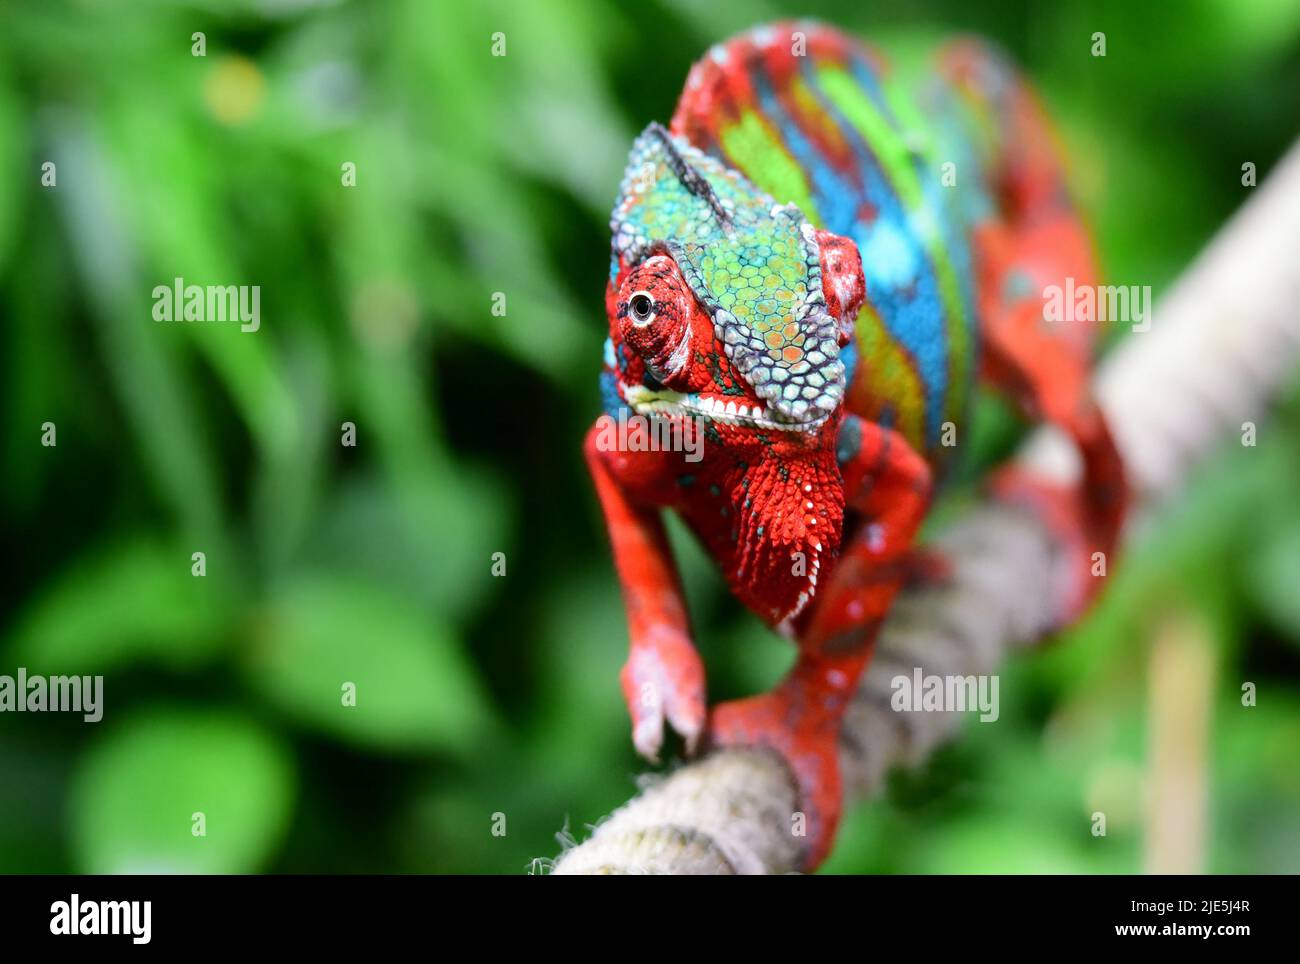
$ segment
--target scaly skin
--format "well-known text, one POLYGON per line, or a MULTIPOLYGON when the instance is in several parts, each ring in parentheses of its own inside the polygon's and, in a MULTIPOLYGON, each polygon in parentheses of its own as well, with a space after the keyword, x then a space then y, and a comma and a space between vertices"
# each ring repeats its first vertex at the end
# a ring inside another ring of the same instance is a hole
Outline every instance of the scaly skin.
POLYGON ((701 461, 679 451, 626 451, 606 444, 600 421, 587 437, 586 456, 606 518, 628 613, 631 649, 622 677, 638 751, 656 758, 666 722, 684 737, 687 748, 761 744, 781 753, 797 781, 805 824, 804 867, 816 867, 829 850, 842 806, 836 747, 840 722, 895 594, 918 565, 913 542, 955 448, 942 440, 961 437, 976 375, 1008 394, 1027 418, 1056 423, 1077 441, 1085 468, 1080 486, 1065 490, 1008 470, 992 479, 993 492, 1039 510, 1077 558, 1078 592, 1062 623, 1076 616, 1101 587, 1088 568, 1093 552, 1113 553, 1127 498, 1123 470, 1100 412, 1089 395, 1090 333, 1084 326, 1045 327, 1041 295, 1047 285, 1096 280, 1090 241, 1068 198, 1050 129, 1030 92, 999 56, 971 40, 948 45, 912 91, 874 52, 816 23, 792 23, 757 29, 714 48, 692 70, 668 131, 653 124, 635 142, 611 223, 614 237, 606 304, 610 333, 602 382, 609 416, 632 413, 704 427, 701 461), (704 675, 661 520, 663 509, 678 511, 716 562, 737 598, 799 646, 797 665, 773 692, 707 709, 704 675))

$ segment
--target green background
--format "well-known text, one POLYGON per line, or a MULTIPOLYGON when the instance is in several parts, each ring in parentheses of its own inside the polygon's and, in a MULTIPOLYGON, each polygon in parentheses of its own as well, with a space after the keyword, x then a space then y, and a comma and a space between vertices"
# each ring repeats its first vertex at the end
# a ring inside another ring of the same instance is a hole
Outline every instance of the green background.
MULTIPOLYGON (((104 721, 88 725, 72 714, 0 715, 0 871, 526 871, 631 794, 638 771, 617 681, 627 635, 602 526, 578 448, 596 409, 610 208, 631 136, 651 119, 667 120, 691 62, 715 40, 779 14, 816 15, 897 51, 970 30, 997 39, 1026 67, 1060 124, 1111 281, 1163 289, 1245 197, 1241 164, 1267 172, 1295 135, 1300 109, 1300 6, 1292 1, 843 3, 351 2, 66 3, 13 0, 0 5, 0 318, 4 319, 0 509, 9 566, 0 593, 0 672, 104 674, 104 721), (151 289, 180 275, 189 283, 261 285, 262 330, 152 322, 151 289), (357 683, 358 706, 341 706, 342 680, 357 683), (357 447, 340 446, 342 422, 356 423, 357 447), (206 553, 207 576, 190 576, 192 552, 206 553), (490 56, 493 32, 506 33, 507 57, 490 56), (56 423, 57 447, 40 445, 42 423, 56 423), (40 186, 43 162, 56 162, 56 186, 40 186), (1106 32, 1107 56, 1090 55, 1095 31, 1106 32), (206 57, 191 56, 193 32, 206 33, 206 57), (340 185, 346 161, 357 164, 356 187, 340 185), (196 811, 206 814, 207 837, 190 834, 196 811), (491 314, 493 292, 506 293, 506 315, 491 314)), ((1253 449, 1228 444, 1179 502, 1156 518, 1095 617, 1045 653, 1006 666, 997 725, 966 724, 963 738, 850 814, 828 871, 1136 871, 1148 866, 1162 775, 1150 766, 1161 705, 1150 698, 1155 638, 1186 672, 1187 755, 1207 759, 1206 832, 1181 842, 1194 864, 1215 871, 1300 871, 1300 406, 1292 389, 1253 449), (1242 681, 1258 685, 1258 707, 1241 707, 1242 681), (1095 810, 1108 814, 1107 837, 1090 834, 1095 810)), ((768 686, 791 653, 732 601, 700 553, 674 530, 715 698, 768 686)), ((977 465, 1014 442, 1003 412, 986 406, 977 465)))

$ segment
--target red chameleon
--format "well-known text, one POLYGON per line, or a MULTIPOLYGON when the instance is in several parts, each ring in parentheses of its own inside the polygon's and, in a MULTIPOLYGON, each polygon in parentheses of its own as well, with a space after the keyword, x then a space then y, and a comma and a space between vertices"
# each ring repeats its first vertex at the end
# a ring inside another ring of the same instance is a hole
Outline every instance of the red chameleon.
POLYGON ((688 754, 704 746, 765 746, 780 754, 796 779, 804 821, 803 866, 817 867, 829 850, 842 806, 837 751, 839 725, 896 592, 919 572, 942 579, 942 563, 919 556, 913 540, 965 432, 976 375, 1007 395, 1027 419, 1053 423, 1073 438, 1082 457, 1082 481, 1069 489, 1005 468, 991 482, 994 493, 1042 512, 1077 561, 1078 597, 1059 621, 1076 618, 1101 585, 1091 573, 1094 553, 1112 554, 1128 497, 1121 462, 1089 389, 1091 333, 1082 323, 1044 321, 1044 291, 1071 278, 1076 289, 1096 282, 1091 242, 1067 193, 1053 135, 1035 97, 1000 56, 974 41, 955 41, 911 79, 875 52, 822 25, 799 22, 760 27, 715 47, 693 67, 668 129, 653 124, 636 140, 611 219, 613 245, 606 299, 609 332, 602 383, 608 417, 653 419, 703 440, 695 453, 613 445, 605 417, 589 432, 585 450, 610 535, 628 614, 631 650, 621 678, 638 751, 653 759, 661 748, 665 721, 683 737, 688 754), (660 515, 663 508, 678 512, 720 568, 736 598, 799 646, 797 663, 773 692, 708 708, 704 675, 660 515))

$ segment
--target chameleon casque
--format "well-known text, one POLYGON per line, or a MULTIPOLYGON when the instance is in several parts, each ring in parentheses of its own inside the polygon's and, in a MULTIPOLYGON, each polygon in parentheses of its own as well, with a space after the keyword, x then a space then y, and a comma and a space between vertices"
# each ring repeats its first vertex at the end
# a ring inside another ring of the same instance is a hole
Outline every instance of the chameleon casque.
POLYGON ((607 414, 698 420, 705 438, 700 462, 671 451, 621 451, 600 443, 599 421, 584 448, 608 528, 630 623, 630 655, 621 676, 637 749, 653 760, 661 748, 665 721, 682 736, 688 754, 703 746, 765 746, 781 754, 796 779, 806 823, 804 867, 816 867, 830 848, 842 804, 837 752, 839 725, 895 594, 910 578, 942 579, 943 562, 916 552, 913 541, 958 446, 941 442, 946 430, 961 436, 977 377, 1006 394, 1028 420, 1051 422, 1072 437, 1082 457, 1081 481, 1066 488, 1005 468, 990 483, 997 497, 1028 506, 1049 521, 1078 572, 1076 599, 1060 622, 1076 617, 1101 585, 1088 571, 1093 552, 1113 552, 1127 497, 1122 464, 1088 386, 1092 341, 1087 325, 1043 322, 1043 291, 1071 276, 1077 285, 1096 282, 1090 238, 1067 194, 1058 150, 1040 105, 1006 60, 976 40, 953 41, 912 83, 874 51, 821 24, 790 23, 761 27, 716 46, 692 68, 668 129, 653 123, 635 140, 611 220, 613 239, 606 302, 609 330, 602 384, 607 414), (719 567, 736 598, 799 646, 796 664, 772 692, 707 708, 704 676, 662 520, 664 508, 677 511, 719 567))

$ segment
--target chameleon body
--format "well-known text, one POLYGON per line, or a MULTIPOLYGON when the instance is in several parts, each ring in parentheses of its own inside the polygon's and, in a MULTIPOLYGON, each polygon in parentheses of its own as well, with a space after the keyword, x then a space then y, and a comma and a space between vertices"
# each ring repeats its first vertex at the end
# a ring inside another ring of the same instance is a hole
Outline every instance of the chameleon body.
POLYGON ((634 143, 611 221, 613 240, 606 299, 609 333, 602 383, 608 415, 689 422, 702 432, 702 459, 690 462, 682 452, 621 450, 608 444, 601 419, 587 437, 586 454, 608 526, 629 618, 631 652, 622 677, 637 749, 653 759, 661 747, 665 721, 683 736, 686 747, 760 745, 780 752, 797 781, 805 824, 804 865, 816 867, 829 849, 842 804, 837 755, 839 724, 894 595, 910 577, 942 578, 942 565, 914 550, 914 538, 963 435, 977 377, 1006 393, 1029 419, 1054 423, 1073 437, 1082 456, 1082 481, 1066 489, 1006 469, 990 482, 996 494, 1039 510, 1059 534, 1079 572, 1077 594, 1061 622, 1077 615, 1099 587, 1086 566, 1094 552, 1112 553, 1127 497, 1121 463, 1088 388, 1091 346, 1087 328, 1044 324, 1042 306, 1047 285, 1096 280, 1089 237, 1068 197, 1053 139, 1038 102, 1002 57, 976 41, 962 40, 943 48, 919 84, 911 84, 869 48, 815 23, 763 26, 715 47, 692 69, 668 129, 652 124, 634 143), (711 555, 740 601, 799 645, 797 664, 773 692, 707 709, 704 677, 660 515, 678 511, 711 555))

